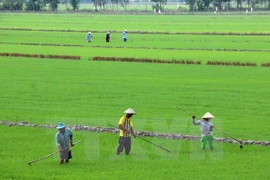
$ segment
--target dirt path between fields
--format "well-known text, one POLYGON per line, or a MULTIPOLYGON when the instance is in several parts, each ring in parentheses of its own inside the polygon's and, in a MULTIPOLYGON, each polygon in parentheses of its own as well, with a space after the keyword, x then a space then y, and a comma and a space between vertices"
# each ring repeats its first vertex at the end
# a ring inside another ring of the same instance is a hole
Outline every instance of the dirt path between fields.
MULTIPOLYGON (((136 131, 135 134, 140 136, 153 137, 168 139, 180 139, 199 140, 201 136, 197 136, 182 134, 178 134, 162 133, 154 132, 140 131, 136 131)), ((92 127, 84 125, 70 125, 72 126, 67 126, 74 131, 83 131, 100 132, 117 133, 120 131, 119 130, 115 128, 99 127, 92 127)), ((44 125, 40 124, 31 124, 25 121, 20 122, 0 121, 0 125, 4 125, 12 127, 13 126, 25 127, 44 128, 56 128, 56 125, 52 124, 48 124, 44 125)), ((245 146, 247 144, 254 145, 270 146, 270 141, 262 141, 248 140, 244 140, 238 139, 242 141, 245 146)), ((229 143, 234 143, 238 144, 240 143, 236 141, 229 138, 224 138, 214 137, 214 140, 218 142, 229 143)))

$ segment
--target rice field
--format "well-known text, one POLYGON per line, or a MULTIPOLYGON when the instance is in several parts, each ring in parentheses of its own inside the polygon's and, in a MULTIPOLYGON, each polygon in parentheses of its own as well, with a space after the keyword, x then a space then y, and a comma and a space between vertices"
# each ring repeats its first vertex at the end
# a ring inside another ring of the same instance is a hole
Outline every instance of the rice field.
MULTIPOLYGON (((190 116, 176 109, 177 105, 200 118, 208 110, 215 116, 213 120, 215 126, 241 140, 269 141, 270 137, 269 129, 270 69, 261 65, 269 62, 270 25, 269 16, 259 15, 239 16, 189 15, 180 16, 162 15, 121 15, 63 14, 10 13, 0 13, 0 54, 10 54, 6 56, 0 56, 0 122, 26 122, 34 124, 57 124, 61 121, 68 125, 83 125, 97 127, 108 127, 108 123, 116 125, 126 109, 132 107, 138 113, 133 118, 135 131, 143 131, 200 136, 200 128, 192 125, 190 116), (104 61, 94 61, 93 57, 112 57, 157 59, 161 61, 182 60, 201 61, 201 64, 180 64, 104 61), (15 56, 16 55, 56 55, 79 56, 80 60, 70 60, 15 56), (209 65, 208 61, 229 63, 230 62, 255 63, 256 66, 209 65), (87 31, 91 31, 94 37, 92 43, 87 43, 85 38, 87 31), (123 43, 121 33, 124 29, 128 29, 128 41, 123 43), (105 33, 111 31, 111 42, 105 43, 105 33)), ((86 179, 208 179, 269 179, 269 146, 247 145, 240 151, 237 144, 215 142, 213 151, 200 149, 200 140, 179 140, 145 137, 152 142, 169 149, 172 153, 168 153, 137 138, 133 140, 131 156, 115 155, 118 139, 118 134, 83 131, 74 131, 75 140, 84 140, 73 148, 73 158, 69 164, 59 165, 57 154, 28 167, 27 162, 56 151, 54 136, 57 130, 52 128, 23 127, 0 125, 3 136, 0 151, 1 174, 3 179, 86 179)), ((229 137, 215 130, 214 137, 227 138, 229 137)))

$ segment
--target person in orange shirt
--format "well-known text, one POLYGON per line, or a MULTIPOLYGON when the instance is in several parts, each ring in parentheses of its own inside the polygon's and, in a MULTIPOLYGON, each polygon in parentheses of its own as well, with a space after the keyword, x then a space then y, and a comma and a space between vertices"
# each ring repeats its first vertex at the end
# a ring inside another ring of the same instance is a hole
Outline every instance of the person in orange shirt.
POLYGON ((116 154, 119 155, 123 150, 125 147, 125 153, 127 156, 130 152, 131 148, 131 136, 132 134, 135 139, 136 137, 136 136, 133 130, 133 123, 131 118, 135 113, 135 111, 131 108, 130 108, 123 112, 126 114, 120 118, 119 122, 119 126, 118 126, 120 130, 119 136, 119 143, 116 154))

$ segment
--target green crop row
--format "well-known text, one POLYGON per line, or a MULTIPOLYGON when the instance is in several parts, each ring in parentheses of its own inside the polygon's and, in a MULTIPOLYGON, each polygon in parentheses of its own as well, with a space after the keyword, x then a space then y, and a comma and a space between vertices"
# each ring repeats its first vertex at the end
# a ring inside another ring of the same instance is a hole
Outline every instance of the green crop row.
POLYGON ((172 152, 168 153, 137 138, 132 140, 133 144, 130 156, 116 156, 115 152, 116 150, 118 139, 117 135, 106 133, 95 133, 79 131, 74 131, 75 141, 79 140, 83 140, 83 142, 74 146, 72 150, 73 157, 69 164, 59 165, 58 154, 49 157, 35 163, 30 166, 27 163, 33 160, 47 155, 56 151, 56 147, 53 141, 56 131, 52 129, 42 129, 29 127, 25 128, 19 127, 9 127, 0 125, 0 129, 3 133, 2 138, 7 141, 1 148, 1 159, 0 163, 1 167, 0 172, 3 179, 27 179, 31 180, 40 179, 62 179, 64 174, 65 178, 78 180, 87 179, 119 179, 119 177, 126 178, 131 180, 140 179, 243 179, 258 179, 269 179, 268 168, 268 161, 262 157, 269 158, 268 147, 249 146, 245 146, 241 152, 235 144, 224 144, 216 143, 214 152, 207 151, 203 152, 199 150, 199 142, 197 141, 159 139, 155 138, 147 138, 147 140, 166 148, 172 152), (6 133, 8 132, 17 132, 15 133, 6 133))
POLYGON ((270 25, 270 15, 214 15, 216 14, 208 15, 136 15, 124 14, 120 15, 110 14, 93 14, 89 13, 79 14, 74 13, 68 14, 32 13, 0 13, 1 24, 1 28, 47 29, 60 30, 73 30, 96 31, 117 31, 121 32, 126 29, 130 31, 166 32, 214 32, 218 33, 222 32, 241 33, 269 33, 270 25))
MULTIPOLYGON (((270 83, 269 68, 247 68, 243 66, 181 65, 153 63, 142 63, 99 61, 88 60, 94 57, 156 60, 168 61, 182 59, 195 62, 199 60, 203 64, 214 62, 269 65, 269 36, 255 36, 250 34, 268 34, 270 27, 270 16, 262 15, 133 15, 103 15, 74 13, 70 14, 48 13, 0 13, 1 28, 0 39, 0 53, 14 54, 70 56, 80 57, 80 61, 57 61, 46 59, 40 60, 39 56, 23 58, 19 56, 0 56, 0 121, 20 122, 24 121, 35 124, 57 124, 62 121, 67 125, 78 125, 108 127, 108 123, 116 125, 126 109, 132 107, 137 113, 133 116, 134 130, 174 134, 201 135, 200 127, 192 124, 191 114, 201 118, 206 112, 210 112, 215 116, 213 120, 214 126, 240 140, 268 141, 270 137, 269 130, 270 83), (123 43, 121 33, 125 28, 130 32, 163 32, 163 34, 138 34, 128 33, 128 41, 123 43), (93 33, 93 43, 86 43, 85 36, 88 31, 104 33, 93 33), (206 35, 206 33, 217 33, 248 34, 243 36, 206 35), (112 32, 110 44, 105 42, 106 31, 112 32), (172 34, 188 32, 201 33, 205 35, 172 34), (45 31, 21 31, 15 29, 41 29, 45 31), (178 110, 176 106, 185 109, 189 114, 178 110), (218 51, 222 49, 236 51, 218 51), (58 32, 48 30, 60 30, 58 32)), ((171 151, 168 153, 137 138, 132 140, 132 150, 130 156, 116 156, 115 152, 118 144, 118 134, 92 133, 84 131, 74 131, 75 140, 84 140, 73 148, 73 158, 69 164, 59 165, 58 154, 29 166, 28 162, 56 151, 54 136, 57 130, 31 127, 18 127, 1 125, 2 141, 0 151, 0 173, 2 179, 105 179, 269 179, 269 148, 255 145, 247 145, 240 151, 238 145, 225 143, 214 142, 214 150, 200 150, 200 140, 174 140, 145 137, 146 139, 171 151)), ((214 137, 230 138, 228 136, 214 129, 214 137)))

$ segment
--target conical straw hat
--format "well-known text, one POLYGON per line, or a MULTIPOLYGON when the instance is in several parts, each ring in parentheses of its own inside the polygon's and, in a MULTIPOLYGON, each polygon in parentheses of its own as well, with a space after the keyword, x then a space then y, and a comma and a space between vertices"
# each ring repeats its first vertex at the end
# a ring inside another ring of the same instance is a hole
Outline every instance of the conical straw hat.
POLYGON ((134 110, 132 108, 128 108, 125 112, 124 110, 124 113, 129 114, 136 114, 134 110))
POLYGON ((214 117, 211 113, 207 112, 202 118, 214 118, 214 117))

